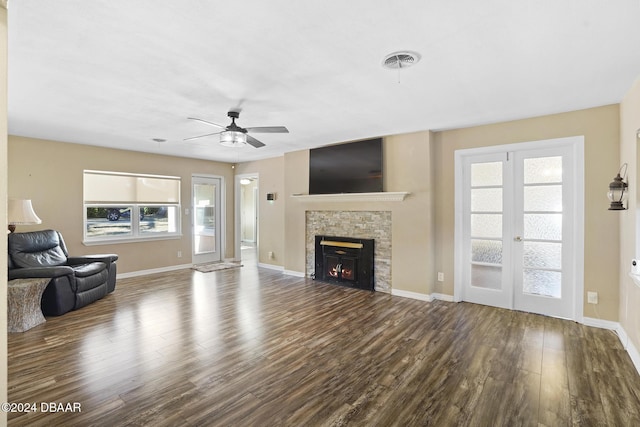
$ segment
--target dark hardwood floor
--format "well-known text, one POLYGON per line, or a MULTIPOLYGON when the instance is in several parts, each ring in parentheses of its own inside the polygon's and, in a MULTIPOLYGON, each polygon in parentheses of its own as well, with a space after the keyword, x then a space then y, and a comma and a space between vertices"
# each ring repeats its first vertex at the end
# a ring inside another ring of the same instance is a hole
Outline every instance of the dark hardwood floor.
POLYGON ((540 426, 640 426, 640 378, 614 333, 567 321, 465 303, 425 302, 329 285, 290 276, 246 262, 243 268, 207 273, 186 270, 119 280, 115 293, 80 310, 55 318, 23 334, 9 334, 9 401, 37 403, 37 413, 9 413, 9 426, 105 426, 138 425, 161 426, 423 426, 540 426), (81 404, 81 412, 41 412, 41 402, 81 404))

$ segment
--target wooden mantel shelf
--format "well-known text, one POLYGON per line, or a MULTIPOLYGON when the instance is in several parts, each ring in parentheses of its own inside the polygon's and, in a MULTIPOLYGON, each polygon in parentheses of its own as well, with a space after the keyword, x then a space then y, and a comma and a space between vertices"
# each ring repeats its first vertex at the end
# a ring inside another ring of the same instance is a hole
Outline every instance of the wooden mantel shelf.
POLYGON ((372 193, 351 193, 329 194, 319 194, 315 195, 301 194, 293 194, 291 197, 297 200, 308 202, 394 202, 403 201, 410 192, 374 192, 372 193))

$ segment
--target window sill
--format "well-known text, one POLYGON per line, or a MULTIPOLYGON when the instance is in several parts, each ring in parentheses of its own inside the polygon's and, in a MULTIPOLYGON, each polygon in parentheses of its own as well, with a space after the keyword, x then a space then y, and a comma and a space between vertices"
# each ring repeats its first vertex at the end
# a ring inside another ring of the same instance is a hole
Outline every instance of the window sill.
POLYGON ((107 245, 118 244, 135 243, 146 242, 162 240, 177 240, 182 238, 184 236, 181 234, 173 234, 171 235, 167 235, 147 237, 137 237, 115 238, 111 238, 96 240, 84 240, 82 245, 88 246, 107 245))

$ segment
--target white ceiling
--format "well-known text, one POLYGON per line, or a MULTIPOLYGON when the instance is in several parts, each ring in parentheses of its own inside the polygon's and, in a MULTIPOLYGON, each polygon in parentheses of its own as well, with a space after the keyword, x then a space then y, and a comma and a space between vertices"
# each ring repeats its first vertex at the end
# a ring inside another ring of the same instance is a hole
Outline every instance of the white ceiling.
POLYGON ((132 150, 233 162, 275 157, 291 151, 345 141, 430 129, 443 130, 618 103, 640 73, 640 2, 636 0, 311 0, 175 1, 143 0, 10 0, 9 5, 9 134, 132 150), (252 134, 268 145, 264 148, 227 148, 219 145, 217 136, 184 142, 184 138, 217 131, 214 127, 186 119, 191 116, 226 125, 228 110, 240 108, 240 127, 286 125, 290 134, 252 134), (384 56, 398 50, 417 51, 423 58, 417 65, 397 72, 381 67, 384 56))

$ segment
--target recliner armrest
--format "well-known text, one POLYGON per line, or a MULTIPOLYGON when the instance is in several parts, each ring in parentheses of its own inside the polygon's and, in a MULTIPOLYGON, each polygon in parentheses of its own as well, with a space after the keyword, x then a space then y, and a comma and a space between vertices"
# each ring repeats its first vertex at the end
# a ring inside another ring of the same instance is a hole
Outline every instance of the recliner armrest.
POLYGON ((72 268, 68 266, 53 266, 49 267, 31 267, 8 269, 8 279, 10 280, 22 278, 54 278, 64 276, 74 276, 74 272, 72 268))
POLYGON ((108 265, 113 262, 117 261, 119 255, 113 254, 97 254, 93 255, 89 255, 69 257, 67 259, 67 264, 72 265, 85 264, 93 262, 103 262, 108 265))

